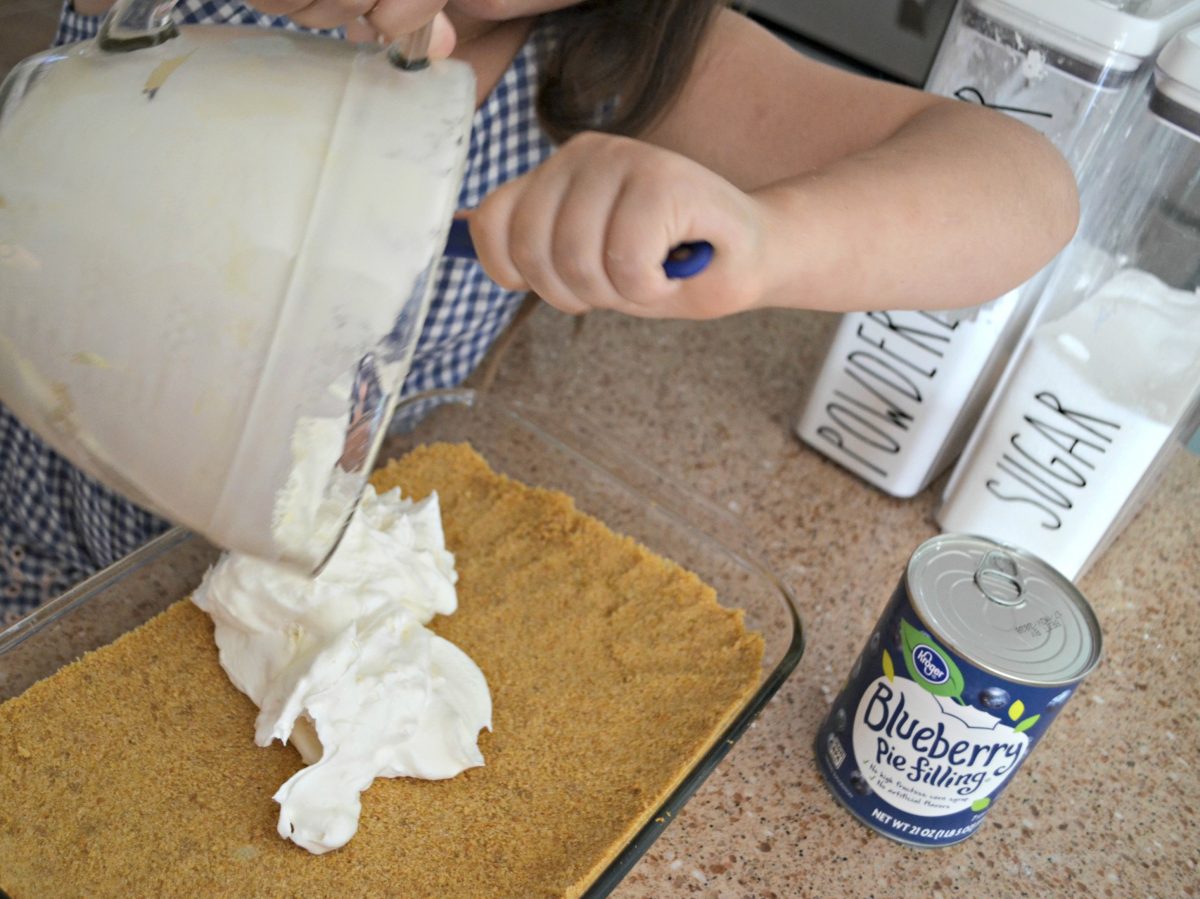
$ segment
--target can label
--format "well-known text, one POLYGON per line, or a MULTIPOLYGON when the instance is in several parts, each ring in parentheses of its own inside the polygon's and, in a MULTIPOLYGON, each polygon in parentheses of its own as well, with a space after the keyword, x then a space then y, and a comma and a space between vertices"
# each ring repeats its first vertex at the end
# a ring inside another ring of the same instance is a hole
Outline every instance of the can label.
MULTIPOLYGON (((902 580, 817 735, 816 752, 821 769, 836 796, 862 821, 889 837, 920 846, 948 845, 969 837, 1074 690, 1074 686, 1037 687, 1017 683, 981 669, 938 643, 913 609, 906 586, 902 580)), ((1037 640, 1063 625, 1061 616, 1048 616, 1025 625, 1029 639, 1037 640)))

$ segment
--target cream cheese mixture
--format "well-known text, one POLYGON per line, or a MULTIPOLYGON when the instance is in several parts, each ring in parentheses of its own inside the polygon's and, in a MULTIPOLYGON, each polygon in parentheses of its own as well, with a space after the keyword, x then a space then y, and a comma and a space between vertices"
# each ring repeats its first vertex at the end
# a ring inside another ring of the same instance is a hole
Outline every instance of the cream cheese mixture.
POLYGON ((361 794, 376 777, 448 778, 484 763, 476 741, 481 728, 491 728, 491 697, 482 672, 461 650, 424 627, 437 614, 452 614, 457 608, 454 556, 446 549, 436 493, 418 503, 402 498, 397 489, 381 495, 366 491, 332 560, 312 580, 278 565, 239 554, 225 554, 206 575, 192 600, 213 618, 221 663, 234 685, 259 705, 255 741, 264 747, 276 739, 293 743, 308 764, 280 787, 273 798, 280 804, 279 834, 319 854, 342 846, 357 832, 361 794))

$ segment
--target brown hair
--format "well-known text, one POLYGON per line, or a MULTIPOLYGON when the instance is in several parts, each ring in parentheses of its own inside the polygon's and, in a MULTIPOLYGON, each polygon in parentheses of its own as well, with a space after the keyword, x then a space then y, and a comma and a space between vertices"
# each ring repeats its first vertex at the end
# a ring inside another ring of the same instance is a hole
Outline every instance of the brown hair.
POLYGON ((561 141, 580 131, 591 129, 634 136, 646 130, 666 108, 687 79, 706 29, 723 0, 589 0, 551 15, 560 39, 544 64, 536 108, 543 127, 554 140, 561 141), (607 103, 616 103, 599 122, 597 114, 607 103))

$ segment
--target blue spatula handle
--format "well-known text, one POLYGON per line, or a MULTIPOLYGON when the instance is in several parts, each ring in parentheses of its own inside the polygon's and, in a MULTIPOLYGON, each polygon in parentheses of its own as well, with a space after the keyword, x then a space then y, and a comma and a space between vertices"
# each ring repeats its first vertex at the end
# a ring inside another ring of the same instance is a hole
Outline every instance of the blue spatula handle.
MULTIPOLYGON (((681 244, 672 249, 663 263, 663 269, 669 279, 684 279, 692 277, 703 271, 712 259, 714 252, 712 244, 706 241, 695 241, 681 244)), ((449 235, 444 255, 454 258, 477 259, 476 251, 465 219, 454 219, 451 223, 449 235)))

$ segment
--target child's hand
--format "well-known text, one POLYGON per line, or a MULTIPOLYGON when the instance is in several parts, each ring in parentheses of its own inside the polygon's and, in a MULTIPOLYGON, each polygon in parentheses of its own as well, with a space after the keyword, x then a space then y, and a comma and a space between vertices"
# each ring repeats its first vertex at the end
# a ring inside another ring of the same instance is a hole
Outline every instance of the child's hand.
POLYGON ((471 233, 481 264, 492 279, 509 290, 531 289, 552 305, 572 315, 602 308, 645 317, 710 318, 750 308, 758 304, 763 292, 766 210, 755 200, 713 172, 682 155, 637 140, 587 132, 573 138, 537 169, 497 189, 470 216, 471 233), (671 247, 692 240, 707 240, 715 246, 714 259, 701 274, 685 280, 669 280, 661 267, 671 247))
POLYGON ((345 27, 350 40, 371 40, 378 34, 390 40, 415 31, 433 18, 434 25, 429 54, 435 58, 445 58, 453 50, 455 39, 454 29, 441 10, 446 0, 246 0, 249 4, 264 13, 276 16, 287 16, 298 24, 311 28, 322 29, 345 27))

